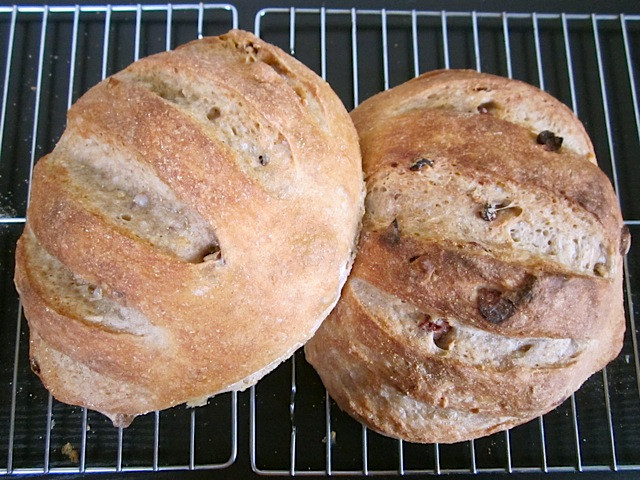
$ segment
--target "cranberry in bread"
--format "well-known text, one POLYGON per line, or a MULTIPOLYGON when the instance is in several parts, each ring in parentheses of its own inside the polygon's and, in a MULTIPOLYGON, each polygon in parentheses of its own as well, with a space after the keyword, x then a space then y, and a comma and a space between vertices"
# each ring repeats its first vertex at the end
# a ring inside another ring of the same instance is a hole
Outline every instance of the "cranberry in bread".
POLYGON ((31 367, 57 400, 103 412, 119 426, 127 426, 136 415, 186 402, 196 405, 217 392, 246 389, 304 344, 335 304, 350 269, 363 209, 364 189, 357 135, 348 114, 329 85, 295 59, 247 32, 233 31, 219 37, 205 38, 141 60, 93 87, 69 110, 67 128, 53 152, 36 163, 25 230, 17 245, 15 280, 29 325, 31 367))
POLYGON ((610 182, 596 164, 593 148, 582 124, 568 108, 548 94, 522 82, 476 72, 451 70, 430 72, 368 99, 351 113, 360 138, 367 191, 365 214, 356 262, 338 305, 305 348, 306 356, 339 406, 364 424, 381 433, 409 441, 450 443, 479 437, 529 421, 559 405, 591 375, 617 356, 621 348, 625 326, 622 291, 622 259, 631 241, 610 182))

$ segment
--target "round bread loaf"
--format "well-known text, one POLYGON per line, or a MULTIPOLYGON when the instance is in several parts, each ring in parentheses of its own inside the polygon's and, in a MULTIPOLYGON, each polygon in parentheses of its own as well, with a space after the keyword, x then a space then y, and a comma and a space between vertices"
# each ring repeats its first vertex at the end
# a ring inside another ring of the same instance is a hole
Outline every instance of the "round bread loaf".
POLYGON ((69 111, 67 127, 54 151, 36 164, 25 230, 17 245, 15 281, 30 328, 31 367, 58 400, 100 411, 124 427, 138 414, 187 402, 199 404, 215 393, 247 388, 288 357, 309 338, 336 303, 351 266, 363 208, 364 189, 357 135, 346 110, 328 84, 286 53, 243 31, 233 31, 219 37, 207 38, 141 60, 90 89, 69 111))
POLYGON ((625 327, 622 293, 622 258, 629 248, 630 238, 609 180, 596 164, 593 147, 581 123, 569 109, 549 95, 525 83, 470 71, 435 71, 370 98, 351 113, 360 137, 367 192, 363 225, 356 262, 336 308, 304 349, 337 405, 363 423, 380 433, 414 442, 456 442, 493 433, 527 421, 558 406, 590 376, 619 354, 625 327))

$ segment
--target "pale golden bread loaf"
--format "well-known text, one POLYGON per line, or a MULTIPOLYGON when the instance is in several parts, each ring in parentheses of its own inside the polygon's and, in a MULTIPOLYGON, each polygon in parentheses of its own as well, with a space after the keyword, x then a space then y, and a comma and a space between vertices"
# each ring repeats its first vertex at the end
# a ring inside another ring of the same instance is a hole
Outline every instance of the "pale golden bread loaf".
POLYGON ((376 431, 410 441, 450 443, 481 436, 522 423, 554 408, 620 352, 625 326, 622 292, 622 259, 630 242, 611 183, 596 165, 593 147, 581 123, 566 106, 542 91, 521 82, 470 71, 434 71, 368 99, 351 113, 360 137, 367 190, 365 214, 357 258, 339 304, 305 347, 307 357, 340 407, 376 431))
POLYGON ((36 163, 25 231, 18 243, 15 280, 30 327, 32 368, 58 400, 104 412, 118 425, 127 425, 135 415, 190 401, 196 404, 214 393, 247 388, 291 354, 309 338, 335 304, 350 269, 363 208, 364 187, 356 132, 346 110, 328 85, 298 61, 247 32, 233 31, 219 37, 206 38, 141 60, 90 89, 69 111, 67 128, 53 152, 36 163))

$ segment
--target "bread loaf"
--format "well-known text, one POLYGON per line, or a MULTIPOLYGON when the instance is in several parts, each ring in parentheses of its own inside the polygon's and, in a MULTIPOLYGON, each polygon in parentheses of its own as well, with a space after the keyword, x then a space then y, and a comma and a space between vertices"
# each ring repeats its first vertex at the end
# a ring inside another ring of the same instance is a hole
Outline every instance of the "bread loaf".
POLYGON ((30 328, 31 367, 58 400, 100 411, 124 427, 137 415, 186 402, 199 403, 215 393, 247 388, 289 356, 309 338, 335 304, 350 269, 363 208, 364 187, 356 132, 346 110, 329 86, 306 67, 277 48, 244 31, 233 31, 219 37, 202 39, 141 60, 93 87, 68 112, 68 125, 54 151, 36 163, 26 227, 17 247, 15 280, 30 328))
POLYGON ((365 214, 356 263, 336 308, 305 348, 306 355, 340 408, 380 433, 410 441, 450 443, 487 435, 527 421, 556 407, 589 377, 620 353, 625 327, 622 292, 622 258, 629 248, 630 238, 609 180, 596 164, 593 147, 581 123, 568 108, 549 95, 524 83, 473 71, 434 71, 368 99, 351 113, 360 138, 367 191, 365 214))

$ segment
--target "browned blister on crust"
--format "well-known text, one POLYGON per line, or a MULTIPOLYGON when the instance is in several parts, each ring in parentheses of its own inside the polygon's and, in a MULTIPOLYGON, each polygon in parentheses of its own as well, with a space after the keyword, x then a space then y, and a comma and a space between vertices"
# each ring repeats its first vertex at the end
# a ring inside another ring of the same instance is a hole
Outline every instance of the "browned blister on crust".
POLYGON ((622 295, 622 259, 630 242, 611 183, 596 164, 593 147, 581 123, 566 106, 539 90, 524 83, 469 71, 438 71, 423 75, 365 101, 351 113, 360 137, 367 188, 366 209, 356 262, 339 304, 305 348, 306 355, 341 408, 377 432, 410 441, 450 443, 475 438, 521 424, 556 407, 620 352, 625 328, 622 295))
POLYGON ((247 32, 232 31, 222 36, 203 39, 141 60, 93 87, 69 110, 68 125, 55 150, 36 164, 25 231, 17 246, 15 279, 30 327, 32 368, 58 400, 104 412, 119 425, 127 425, 136 415, 186 402, 199 403, 214 393, 247 388, 305 343, 334 305, 351 266, 363 208, 364 189, 357 136, 347 112, 328 85, 299 62, 247 32))

